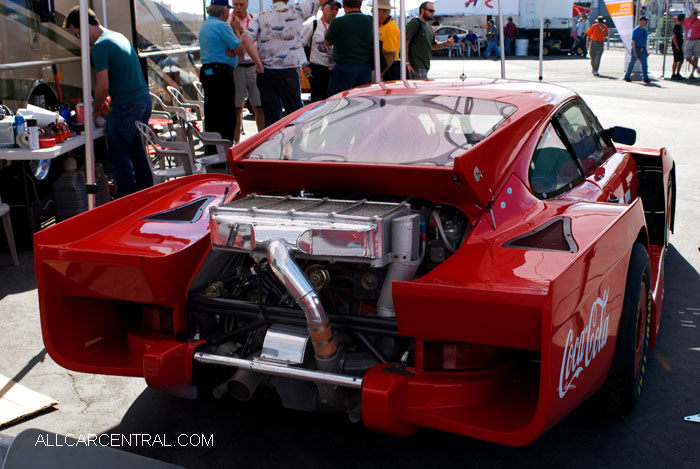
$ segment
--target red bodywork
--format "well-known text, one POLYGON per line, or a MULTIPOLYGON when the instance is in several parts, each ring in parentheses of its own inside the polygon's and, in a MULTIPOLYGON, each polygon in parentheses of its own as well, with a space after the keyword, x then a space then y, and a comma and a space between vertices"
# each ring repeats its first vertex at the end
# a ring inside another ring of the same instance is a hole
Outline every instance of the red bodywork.
MULTIPOLYGON (((145 377, 149 385, 182 395, 193 396, 193 351, 204 342, 189 339, 185 305, 189 286, 210 251, 207 210, 193 223, 155 222, 143 218, 207 196, 213 197, 206 207, 250 193, 310 188, 317 190, 347 190, 415 197, 454 206, 468 216, 473 228, 463 245, 438 267, 412 282, 394 282, 393 294, 399 333, 415 340, 415 365, 405 370, 387 370, 388 365, 377 365, 363 377, 362 413, 365 426, 377 431, 406 436, 422 425, 508 445, 527 445, 593 394, 604 381, 613 358, 625 288, 625 280, 632 245, 640 241, 647 249, 652 263, 652 347, 658 330, 663 296, 663 262, 667 241, 651 243, 640 190, 637 168, 639 157, 661 168, 664 189, 671 186, 673 163, 666 151, 621 147, 592 175, 566 193, 548 200, 537 199, 528 185, 528 166, 542 133, 556 111, 579 96, 563 88, 531 83, 497 81, 478 83, 432 83, 367 87, 349 92, 353 95, 403 93, 466 95, 513 103, 519 110, 491 136, 454 162, 454 167, 377 165, 320 162, 249 160, 242 156, 303 112, 304 108, 231 150, 229 161, 235 176, 199 175, 168 182, 119 200, 38 233, 35 237, 36 269, 40 298, 42 328, 47 351, 61 365, 75 371, 145 377), (475 343, 531 351, 539 358, 525 364, 508 362, 485 370, 465 372, 426 371, 423 362, 424 347, 431 342, 475 343), (503 244, 558 217, 568 217, 576 253, 507 247, 503 244), (173 320, 170 333, 123 320, 113 300, 142 303, 153 311, 157 321, 173 320), (475 167, 483 176, 475 181, 475 167)), ((666 208, 671 207, 671 194, 665 189, 666 208)), ((668 233, 670 222, 660 229, 668 233)))

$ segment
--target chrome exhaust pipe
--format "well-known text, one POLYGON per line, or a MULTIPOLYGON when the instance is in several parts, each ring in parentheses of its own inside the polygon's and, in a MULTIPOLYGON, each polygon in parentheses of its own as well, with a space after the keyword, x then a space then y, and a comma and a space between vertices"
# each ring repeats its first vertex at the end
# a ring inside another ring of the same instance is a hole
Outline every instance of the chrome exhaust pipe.
POLYGON ((290 254, 289 250, 284 242, 278 239, 272 239, 267 246, 267 259, 273 272, 304 312, 307 320, 307 326, 319 369, 331 372, 337 371, 337 346, 334 340, 329 322, 318 295, 290 254))
POLYGON ((234 374, 232 378, 227 382, 227 391, 235 398, 241 401, 249 401, 264 377, 260 374, 254 373, 250 371, 242 369, 238 369, 234 374))

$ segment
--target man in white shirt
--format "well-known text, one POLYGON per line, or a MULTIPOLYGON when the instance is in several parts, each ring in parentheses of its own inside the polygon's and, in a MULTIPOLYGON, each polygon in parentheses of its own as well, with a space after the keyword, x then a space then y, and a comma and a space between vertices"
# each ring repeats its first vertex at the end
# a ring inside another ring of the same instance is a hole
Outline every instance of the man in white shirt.
POLYGON ((322 17, 306 23, 302 34, 302 38, 304 45, 310 51, 307 57, 309 60, 309 65, 303 67, 303 71, 309 80, 311 91, 311 102, 323 100, 328 97, 328 86, 330 78, 330 74, 334 63, 332 57, 333 47, 325 43, 324 38, 329 25, 335 18, 341 5, 335 0, 329 0, 322 7, 322 17))
POLYGON ((314 0, 288 5, 288 0, 274 0, 273 5, 253 18, 245 32, 243 39, 247 52, 257 41, 257 52, 263 67, 257 77, 257 85, 260 92, 265 119, 265 125, 269 126, 282 118, 282 109, 288 114, 302 107, 298 69, 308 62, 305 55, 301 38, 301 33, 304 21, 318 12, 319 0, 314 0))

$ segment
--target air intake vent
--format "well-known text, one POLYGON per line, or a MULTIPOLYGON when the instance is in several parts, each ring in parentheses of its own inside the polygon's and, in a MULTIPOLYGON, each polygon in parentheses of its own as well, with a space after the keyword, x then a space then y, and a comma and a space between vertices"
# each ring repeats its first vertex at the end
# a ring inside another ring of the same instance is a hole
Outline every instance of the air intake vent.
POLYGON ((556 217, 530 232, 512 239, 503 244, 503 247, 507 247, 534 250, 576 253, 578 249, 571 233, 571 220, 567 217, 556 217))
POLYGON ((205 198, 198 199, 176 208, 154 214, 144 218, 144 220, 168 222, 189 223, 193 223, 200 219, 205 207, 214 197, 203 197, 205 198))

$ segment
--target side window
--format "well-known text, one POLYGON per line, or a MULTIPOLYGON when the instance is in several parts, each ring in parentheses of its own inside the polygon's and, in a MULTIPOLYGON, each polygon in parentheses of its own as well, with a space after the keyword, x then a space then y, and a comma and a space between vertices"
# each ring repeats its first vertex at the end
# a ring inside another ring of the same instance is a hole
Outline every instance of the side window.
POLYGON ((609 155, 606 151, 605 144, 601 136, 602 130, 599 124, 591 112, 580 100, 569 105, 559 112, 556 119, 567 139, 571 149, 580 164, 585 176, 589 176, 609 155))
POLYGON ((576 161, 557 134, 551 122, 543 134, 535 151, 530 165, 529 176, 530 186, 537 197, 544 199, 554 197, 563 193, 572 188, 583 180, 583 175, 579 166, 576 161))

